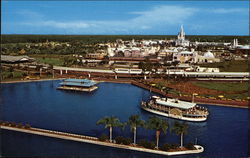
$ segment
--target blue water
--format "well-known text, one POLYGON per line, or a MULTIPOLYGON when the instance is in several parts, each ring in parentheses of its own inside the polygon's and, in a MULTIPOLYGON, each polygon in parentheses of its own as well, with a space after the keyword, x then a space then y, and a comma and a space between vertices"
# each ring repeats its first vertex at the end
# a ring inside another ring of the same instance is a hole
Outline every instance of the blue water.
MULTIPOLYGON (((121 121, 125 121, 131 114, 139 114, 144 121, 153 115, 140 109, 139 106, 140 101, 148 99, 151 94, 145 90, 128 84, 102 83, 98 84, 99 89, 93 93, 72 92, 57 90, 55 89, 60 81, 47 81, 43 82, 1 84, 1 120, 25 123, 31 124, 34 127, 56 130, 94 136, 99 136, 103 133, 108 134, 108 130, 96 125, 96 121, 105 116, 115 116, 119 117, 121 121)), ((184 138, 184 142, 194 142, 197 137, 198 143, 205 147, 205 151, 200 154, 191 155, 173 156, 174 157, 223 157, 227 158, 248 157, 248 132, 249 128, 248 117, 248 109, 204 105, 209 109, 210 114, 208 120, 202 123, 188 123, 189 126, 188 133, 184 138)), ((164 156, 112 148, 95 145, 76 142, 11 131, 1 130, 1 155, 7 157, 109 157, 133 158, 152 157, 160 158, 164 156)), ((168 130, 166 135, 161 134, 160 139, 160 144, 169 143, 179 143, 179 137, 172 133, 168 130)), ((137 138, 155 141, 155 132, 149 130, 139 128, 137 138)), ((124 131, 118 129, 114 129, 113 137, 120 136, 132 137, 132 134, 127 127, 124 131)), ((171 126, 176 120, 165 118, 171 126)))

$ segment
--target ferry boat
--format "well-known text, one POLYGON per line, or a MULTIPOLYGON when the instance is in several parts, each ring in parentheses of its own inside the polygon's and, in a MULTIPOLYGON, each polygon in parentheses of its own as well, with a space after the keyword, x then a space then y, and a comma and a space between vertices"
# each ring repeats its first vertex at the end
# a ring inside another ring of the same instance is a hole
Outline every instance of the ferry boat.
POLYGON ((152 96, 150 100, 147 102, 142 101, 141 104, 141 108, 149 112, 163 116, 188 121, 192 121, 197 122, 202 121, 206 121, 207 117, 209 113, 207 109, 207 108, 202 107, 197 105, 196 103, 183 101, 177 99, 165 98, 161 98, 157 96, 152 96))
POLYGON ((91 80, 85 79, 65 79, 65 81, 64 79, 62 83, 61 81, 59 88, 58 86, 57 89, 64 90, 80 91, 87 92, 91 92, 97 89, 98 87, 96 85, 97 83, 91 80))

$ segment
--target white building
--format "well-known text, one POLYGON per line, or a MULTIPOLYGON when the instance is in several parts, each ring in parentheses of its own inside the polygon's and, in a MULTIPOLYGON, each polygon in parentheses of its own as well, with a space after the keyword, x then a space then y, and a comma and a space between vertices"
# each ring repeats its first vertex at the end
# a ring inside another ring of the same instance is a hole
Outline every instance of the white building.
POLYGON ((195 50, 193 49, 190 51, 181 51, 173 53, 173 61, 179 61, 181 63, 187 63, 185 62, 194 63, 209 63, 220 62, 220 59, 215 57, 213 53, 209 51, 208 51, 203 55, 199 55, 197 51, 193 51, 195 50))
POLYGON ((175 45, 178 46, 185 46, 183 47, 189 46, 190 41, 189 43, 189 41, 185 39, 185 33, 183 28, 183 24, 181 27, 180 33, 179 31, 176 41, 175 39, 175 45))
POLYGON ((203 54, 205 55, 197 55, 194 60, 196 64, 197 63, 209 63, 220 62, 220 59, 215 57, 213 53, 209 51, 208 51, 203 54))
POLYGON ((192 51, 188 51, 184 50, 186 51, 182 51, 174 53, 173 54, 173 61, 179 61, 181 63, 189 62, 191 63, 195 62, 195 57, 197 56, 197 52, 194 51, 194 49, 190 50, 192 51))
POLYGON ((203 67, 198 66, 198 67, 195 68, 195 71, 200 72, 220 72, 219 68, 215 68, 203 67))
POLYGON ((238 39, 234 39, 233 41, 232 48, 236 48, 238 45, 238 39))

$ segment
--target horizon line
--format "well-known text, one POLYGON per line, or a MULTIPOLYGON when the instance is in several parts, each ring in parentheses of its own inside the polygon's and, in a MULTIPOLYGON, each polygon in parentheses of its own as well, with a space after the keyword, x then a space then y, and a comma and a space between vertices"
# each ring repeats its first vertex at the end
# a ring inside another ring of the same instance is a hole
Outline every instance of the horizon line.
MULTIPOLYGON (((48 35, 61 36, 59 35, 64 36, 177 36, 176 34, 172 35, 168 35, 152 34, 1 34, 1 36, 4 35, 48 35)), ((206 34, 200 35, 195 35, 187 34, 184 36, 250 36, 248 35, 204 35, 206 34)))

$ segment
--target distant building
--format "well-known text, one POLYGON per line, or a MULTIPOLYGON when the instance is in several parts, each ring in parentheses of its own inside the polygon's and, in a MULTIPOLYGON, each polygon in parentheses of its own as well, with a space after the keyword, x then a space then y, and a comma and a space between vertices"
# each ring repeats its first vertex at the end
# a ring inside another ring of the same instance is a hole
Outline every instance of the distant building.
POLYGON ((16 64, 20 63, 31 62, 35 60, 34 58, 31 58, 27 56, 15 56, 1 55, 1 63, 7 63, 16 64))
POLYGON ((86 56, 86 58, 95 59, 103 59, 106 54, 104 53, 88 53, 86 56))
POLYGON ((209 51, 205 53, 203 54, 205 55, 199 55, 198 52, 194 51, 194 49, 190 50, 192 51, 182 51, 174 53, 173 54, 173 61, 179 61, 181 63, 209 63, 220 62, 220 59, 215 57, 213 53, 209 51))
POLYGON ((179 61, 180 63, 191 62, 189 63, 194 62, 194 57, 196 54, 195 55, 194 50, 190 51, 182 51, 174 53, 173 54, 173 61, 179 61))
POLYGON ((183 47, 188 46, 189 46, 190 41, 189 43, 189 41, 185 39, 185 31, 184 33, 183 24, 181 27, 180 33, 179 31, 176 41, 175 39, 175 45, 178 46, 185 46, 183 47))
POLYGON ((205 54, 204 52, 204 55, 196 55, 194 61, 196 63, 209 63, 220 62, 220 59, 215 57, 213 53, 209 51, 208 50, 205 54))
POLYGON ((219 68, 215 68, 203 67, 197 66, 196 68, 195 66, 195 71, 200 72, 220 72, 219 68))
POLYGON ((238 46, 235 50, 235 54, 242 54, 249 55, 250 53, 250 46, 248 45, 244 45, 246 46, 238 46))
POLYGON ((238 45, 238 39, 234 39, 232 44, 232 48, 236 48, 238 45))

